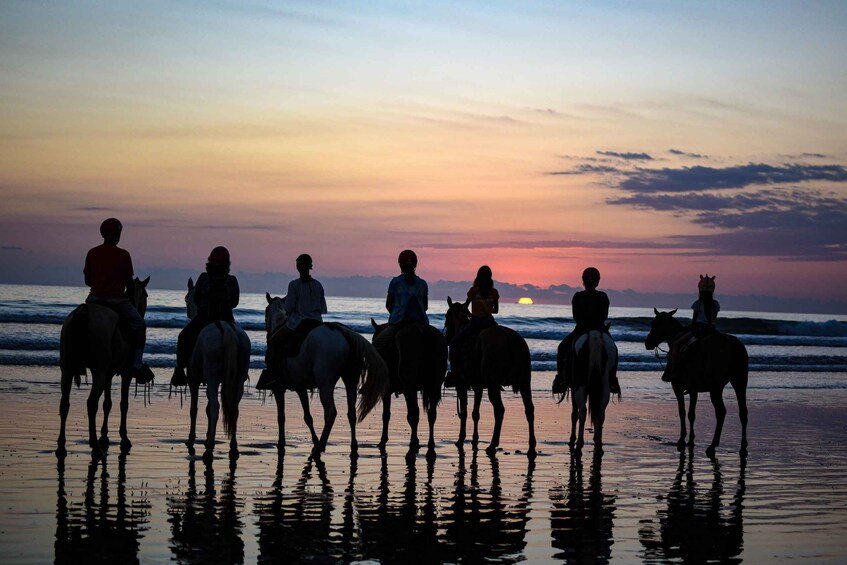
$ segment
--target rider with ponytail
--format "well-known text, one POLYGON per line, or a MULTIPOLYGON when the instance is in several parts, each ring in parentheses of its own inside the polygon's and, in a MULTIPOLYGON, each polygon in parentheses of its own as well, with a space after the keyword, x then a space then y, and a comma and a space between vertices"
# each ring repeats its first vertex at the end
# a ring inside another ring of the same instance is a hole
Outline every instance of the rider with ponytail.
POLYGON ((455 386, 455 380, 462 371, 462 366, 464 362, 463 354, 468 344, 473 342, 484 329, 497 325, 493 315, 499 312, 499 292, 494 286, 492 270, 489 266, 484 265, 479 268, 472 287, 468 291, 464 307, 470 306, 470 322, 457 332, 449 344, 451 373, 445 386, 455 386))

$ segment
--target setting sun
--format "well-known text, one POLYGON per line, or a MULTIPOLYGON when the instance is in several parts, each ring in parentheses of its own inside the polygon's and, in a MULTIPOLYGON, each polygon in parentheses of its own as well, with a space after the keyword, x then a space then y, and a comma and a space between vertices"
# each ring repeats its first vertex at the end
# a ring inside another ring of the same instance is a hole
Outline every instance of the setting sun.
POLYGON ((533 304, 533 302, 532 298, 528 297, 522 297, 518 300, 518 304, 529 305, 533 304))

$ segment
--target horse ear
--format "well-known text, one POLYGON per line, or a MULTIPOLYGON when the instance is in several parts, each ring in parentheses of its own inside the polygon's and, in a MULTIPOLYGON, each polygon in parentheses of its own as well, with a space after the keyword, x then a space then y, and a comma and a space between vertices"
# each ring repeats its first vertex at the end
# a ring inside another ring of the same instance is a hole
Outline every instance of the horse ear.
POLYGON ((679 310, 677 309, 675 309, 671 311, 668 313, 672 316, 679 310))
POLYGON ((190 277, 189 277, 187 285, 188 290, 190 290, 194 288, 194 282, 192 278, 190 277))
POLYGON ((140 281, 142 286, 142 287, 146 287, 148 284, 150 280, 150 276, 148 276, 142 281, 140 281))
POLYGON ((370 318, 371 324, 372 326, 375 330, 378 329, 378 325, 373 318, 370 318))
POLYGON ((654 307, 654 311, 655 315, 657 315, 658 316, 660 312, 654 307))
POLYGON ((452 307, 453 303, 453 302, 449 294, 447 298, 448 308, 452 307))
POLYGON ((272 299, 270 294, 267 291, 266 294, 266 299, 269 304, 270 304, 272 299))

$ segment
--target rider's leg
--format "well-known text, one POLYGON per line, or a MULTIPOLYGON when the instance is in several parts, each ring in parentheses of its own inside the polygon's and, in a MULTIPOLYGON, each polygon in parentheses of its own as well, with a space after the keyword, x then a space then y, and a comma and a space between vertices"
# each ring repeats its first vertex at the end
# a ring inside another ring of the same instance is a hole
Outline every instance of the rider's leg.
POLYGON ((260 375, 260 377, 255 387, 258 390, 273 390, 277 380, 282 378, 282 367, 283 363, 282 352, 285 340, 295 331, 285 326, 283 326, 268 338, 265 360, 266 368, 260 375))

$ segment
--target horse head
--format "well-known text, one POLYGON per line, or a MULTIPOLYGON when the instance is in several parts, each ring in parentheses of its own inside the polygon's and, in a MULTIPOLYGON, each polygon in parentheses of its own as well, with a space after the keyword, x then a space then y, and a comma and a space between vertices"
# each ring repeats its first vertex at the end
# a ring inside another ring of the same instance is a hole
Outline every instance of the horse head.
POLYGON ((130 302, 143 317, 146 312, 148 292, 147 294, 146 287, 150 280, 149 276, 143 280, 135 277, 128 286, 126 294, 130 302))
POLYGON ((187 315, 188 319, 193 319, 198 313, 198 308, 194 300, 196 289, 193 279, 190 277, 187 284, 187 292, 185 296, 185 300, 187 315))
POLYGON ((678 308, 668 312, 661 312, 654 308, 655 318, 652 320, 650 332, 645 340, 645 349, 655 349, 661 342, 670 342, 673 338, 682 328, 682 324, 673 317, 678 308))
POLYGON ((390 325, 389 323, 379 324, 372 317, 370 320, 374 331, 373 336, 375 338, 386 329, 390 325))
POLYGON ((448 344, 463 326, 470 322, 470 313, 468 309, 467 303, 455 302, 448 296, 447 301, 448 305, 448 309, 445 315, 445 337, 448 344))
POLYGON ((268 336, 284 325, 288 317, 288 314, 284 307, 284 297, 272 297, 266 291, 266 299, 268 303, 265 312, 265 328, 268 336))

